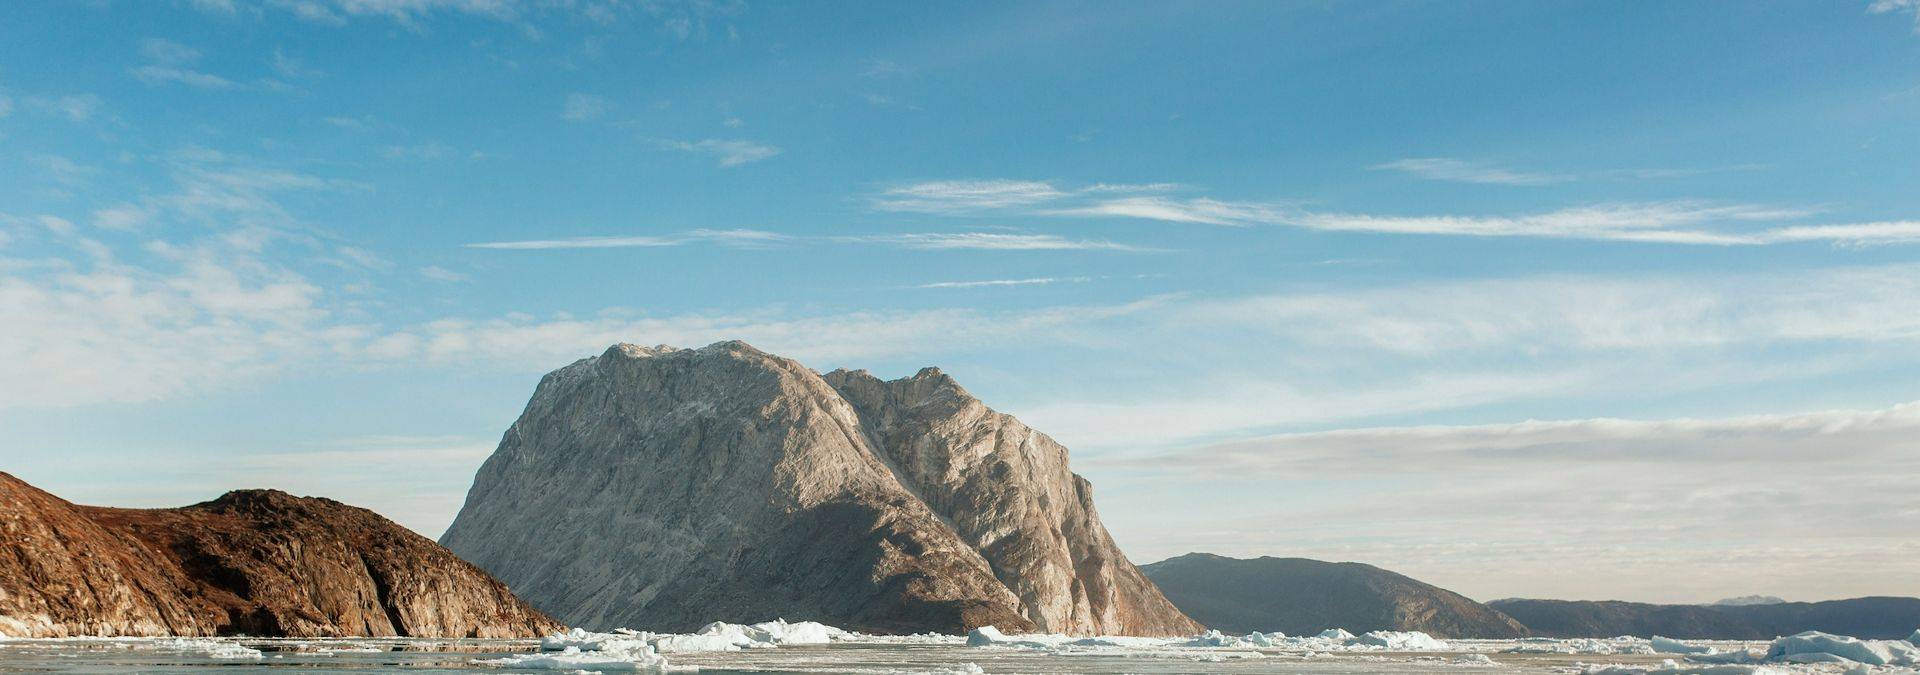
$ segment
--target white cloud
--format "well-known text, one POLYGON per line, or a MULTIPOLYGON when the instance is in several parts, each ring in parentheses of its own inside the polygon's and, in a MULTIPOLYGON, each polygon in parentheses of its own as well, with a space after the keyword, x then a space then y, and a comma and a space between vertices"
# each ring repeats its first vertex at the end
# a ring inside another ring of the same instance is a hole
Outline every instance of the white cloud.
POLYGON ((872 201, 879 210, 961 215, 983 211, 1034 205, 1064 197, 1064 193, 1043 182, 1003 180, 979 180, 975 181, 938 181, 890 187, 872 201))
POLYGON ((918 285, 911 287, 921 289, 968 288, 1046 285, 1058 283, 1084 282, 1091 279, 1087 277, 1041 277, 1037 278, 937 282, 918 285))
POLYGON ((686 152, 714 156, 721 167, 733 167, 768 159, 781 153, 780 148, 740 139, 707 139, 696 142, 666 140, 660 142, 664 148, 686 152))
POLYGON ((608 102, 603 97, 582 93, 575 92, 568 95, 564 103, 562 116, 565 120, 578 122, 596 119, 604 115, 608 108, 608 102))
POLYGON ((22 99, 27 107, 41 113, 59 116, 74 122, 82 122, 89 121, 101 107, 101 99, 96 95, 88 93, 56 96, 32 96, 22 99))
POLYGON ((238 83, 223 77, 194 70, 190 66, 200 58, 201 54, 197 49, 162 39, 149 38, 141 42, 141 52, 150 61, 145 65, 129 68, 128 72, 144 83, 151 85, 174 83, 205 89, 229 89, 237 87, 238 83))
POLYGON ((1168 493, 1189 496, 1184 508, 1213 508, 1239 512, 1203 528, 1151 527, 1152 556, 1201 549, 1244 554, 1283 549, 1294 555, 1366 560, 1480 596, 1591 597, 1597 588, 1614 597, 1671 602, 1701 601, 1759 587, 1776 593, 1867 594, 1920 582, 1920 573, 1895 561, 1916 549, 1904 535, 1920 525, 1908 487, 1920 480, 1920 469, 1907 459, 1920 432, 1920 401, 1879 409, 1697 419, 1583 419, 1460 426, 1381 427, 1276 435, 1199 445, 1102 463, 1107 471, 1145 471, 1165 481, 1207 486, 1196 494, 1174 487, 1168 493), (1829 572, 1839 563, 1872 579, 1836 589, 1829 572), (1278 496, 1332 482, 1340 487, 1304 500, 1278 496), (1470 552, 1447 540, 1463 532, 1473 533, 1470 552), (1252 496, 1255 484, 1268 496, 1252 496))
POLYGON ((928 182, 888 188, 871 200, 875 209, 966 216, 1019 214, 1062 217, 1129 218, 1173 223, 1227 226, 1282 226, 1324 231, 1488 237, 1527 237, 1619 241, 1686 245, 1755 246, 1805 242, 1827 242, 1846 245, 1920 243, 1920 224, 1910 221, 1790 225, 1786 223, 1816 215, 1813 210, 1779 206, 1689 200, 1601 203, 1517 216, 1449 215, 1386 215, 1324 211, 1281 202, 1232 201, 1153 194, 1184 189, 1177 184, 1095 185, 1069 191, 1038 181, 985 180, 928 182))
POLYGON ((1390 170, 1403 172, 1428 180, 1502 185, 1533 186, 1567 182, 1573 179, 1569 176, 1521 172, 1449 158, 1406 158, 1373 166, 1377 170, 1390 170))
POLYGON ((1876 14, 1893 14, 1906 13, 1914 16, 1914 31, 1920 35, 1920 0, 1874 0, 1869 6, 1869 12, 1876 14))
POLYGON ((713 243, 737 247, 765 247, 795 241, 794 237, 772 232, 745 229, 717 230, 700 229, 667 235, 603 236, 540 240, 501 241, 465 244, 469 248, 521 250, 581 249, 651 247, 667 247, 698 243, 713 243))
POLYGON ((438 266, 427 266, 419 269, 419 274, 424 278, 434 281, 449 283, 458 283, 470 281, 472 276, 463 273, 457 272, 438 266))
POLYGON ((1042 250, 1106 250, 1132 252, 1147 252, 1151 249, 1102 240, 1070 239, 1054 235, 1005 233, 966 232, 962 233, 913 233, 835 237, 834 240, 843 242, 891 245, 911 249, 934 250, 956 250, 960 249, 1037 251, 1042 250))

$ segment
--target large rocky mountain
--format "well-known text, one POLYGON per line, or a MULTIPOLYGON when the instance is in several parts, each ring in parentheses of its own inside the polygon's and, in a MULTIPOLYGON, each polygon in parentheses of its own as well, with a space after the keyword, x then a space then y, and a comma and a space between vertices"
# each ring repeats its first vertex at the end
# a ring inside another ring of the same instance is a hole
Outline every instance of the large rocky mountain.
POLYGON ((1865 597, 1821 602, 1790 602, 1744 605, 1671 605, 1610 601, 1579 601, 1524 599, 1495 600, 1489 605, 1518 619, 1540 635, 1560 637, 1663 636, 1684 639, 1767 639, 1812 630, 1871 639, 1896 639, 1909 637, 1920 624, 1920 597, 1865 597))
POLYGON ((1508 616, 1456 593, 1369 565, 1348 562, 1336 563, 1300 558, 1238 559, 1203 553, 1192 553, 1140 567, 1178 608, 1210 628, 1231 633, 1278 631, 1294 635, 1313 634, 1329 628, 1342 628, 1355 633, 1374 630, 1419 631, 1446 638, 1504 638, 1528 635, 1527 628, 1508 616))
POLYGON ((174 509, 120 509, 77 506, 0 472, 0 635, 32 638, 87 635, 162 636, 166 635, 524 637, 561 629, 560 625, 514 597, 502 584, 440 546, 369 511, 331 501, 264 490, 233 491, 213 501, 174 509))
POLYGON ((890 382, 853 370, 821 375, 794 361, 765 353, 740 341, 687 350, 619 345, 547 375, 478 476, 443 544, 510 583, 532 603, 573 625, 686 630, 714 620, 809 619, 875 632, 962 632, 978 626, 1084 634, 1184 634, 1199 631, 1117 549, 1095 513, 1089 483, 1068 471, 1066 449, 1012 417, 990 410, 936 368, 890 382))

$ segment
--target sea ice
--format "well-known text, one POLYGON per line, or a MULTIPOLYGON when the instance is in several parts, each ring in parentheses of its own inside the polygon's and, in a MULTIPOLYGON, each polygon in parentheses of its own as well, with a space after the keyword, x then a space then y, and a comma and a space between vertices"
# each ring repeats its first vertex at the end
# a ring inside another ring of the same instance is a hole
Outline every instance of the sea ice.
POLYGON ((1341 628, 1332 628, 1324 631, 1315 636, 1322 639, 1347 640, 1352 640, 1355 636, 1351 633, 1341 628))

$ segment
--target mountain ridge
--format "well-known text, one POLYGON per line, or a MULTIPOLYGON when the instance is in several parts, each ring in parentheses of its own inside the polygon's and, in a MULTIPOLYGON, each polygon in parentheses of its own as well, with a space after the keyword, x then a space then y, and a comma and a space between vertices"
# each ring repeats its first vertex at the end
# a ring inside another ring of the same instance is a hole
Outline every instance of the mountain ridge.
POLYGON ((1066 469, 1066 451, 1052 440, 985 406, 935 367, 890 382, 845 369, 825 375, 735 340, 695 349, 618 345, 545 375, 522 413, 480 470, 459 515, 441 541, 522 590, 531 602, 576 625, 680 630, 713 620, 758 621, 780 616, 823 621, 870 632, 962 632, 980 626, 1076 633, 1182 634, 1198 631, 1112 544, 1091 505, 1090 486, 1066 469))
POLYGON ((0 535, 0 634, 34 637, 87 635, 174 636, 250 635, 307 637, 388 636, 461 637, 529 637, 564 628, 513 596, 506 586, 438 545, 370 511, 322 498, 298 497, 274 490, 233 490, 211 501, 175 508, 133 509, 74 505, 0 471, 0 535))
POLYGON ((1243 559, 1196 552, 1141 566, 1143 570, 1176 605, 1210 628, 1234 633, 1278 631, 1296 635, 1316 633, 1324 629, 1341 628, 1357 633, 1376 630, 1417 631, 1448 638, 1497 638, 1526 636, 1528 629, 1502 613, 1451 591, 1367 564, 1265 556, 1243 559))

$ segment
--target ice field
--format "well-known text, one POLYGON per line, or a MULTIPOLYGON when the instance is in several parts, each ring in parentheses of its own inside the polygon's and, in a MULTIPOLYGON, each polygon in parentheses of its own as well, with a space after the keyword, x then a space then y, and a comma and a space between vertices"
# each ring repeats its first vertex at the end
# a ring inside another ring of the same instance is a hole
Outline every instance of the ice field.
POLYGON ((815 623, 778 621, 751 625, 716 623, 690 634, 573 631, 537 640, 393 639, 108 638, 0 639, 0 671, 67 673, 112 671, 197 672, 216 667, 221 672, 455 672, 966 673, 1423 673, 1445 672, 1743 675, 1771 673, 1920 673, 1920 630, 1912 640, 1866 640, 1815 633, 1751 642, 1623 638, 1599 639, 1441 640, 1419 633, 1377 632, 1354 635, 1338 629, 1303 637, 1257 633, 1236 637, 1215 632, 1180 638, 1097 637, 1081 638, 1056 635, 1002 635, 988 627, 966 635, 875 636, 852 633, 815 623))

